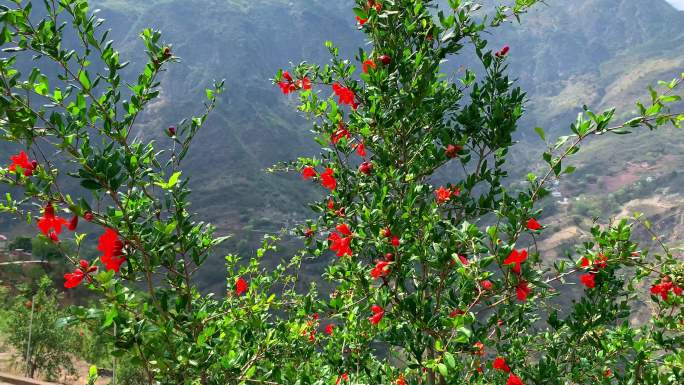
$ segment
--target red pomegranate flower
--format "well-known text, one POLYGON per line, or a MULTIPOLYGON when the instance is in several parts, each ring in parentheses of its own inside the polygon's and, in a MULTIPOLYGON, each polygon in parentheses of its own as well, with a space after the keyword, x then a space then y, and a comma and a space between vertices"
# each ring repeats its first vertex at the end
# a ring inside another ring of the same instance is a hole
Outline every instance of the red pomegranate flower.
POLYGON ((588 258, 584 257, 583 257, 580 262, 580 266, 583 268, 588 268, 591 264, 590 260, 588 258))
POLYGON ((493 287, 493 285, 491 281, 488 280, 484 280, 480 282, 480 287, 481 285, 482 289, 487 290, 487 291, 492 289, 493 287))
POLYGON ((372 163, 368 162, 363 162, 359 167, 359 172, 360 172, 366 175, 370 175, 372 173, 373 167, 372 163))
POLYGON ((302 171, 302 177, 306 180, 310 179, 317 176, 317 174, 314 168, 310 166, 306 166, 302 171))
POLYGON ((540 224, 536 219, 532 218, 528 220, 526 225, 529 230, 534 231, 541 229, 542 226, 540 224))
POLYGON ((601 269, 607 267, 608 263, 608 259, 603 253, 599 253, 594 261, 594 267, 597 269, 601 269))
POLYGON ((351 231, 346 224, 336 226, 336 231, 331 233, 328 239, 330 243, 329 247, 331 251, 335 251, 338 257, 347 256, 352 256, 352 251, 350 247, 351 243, 352 235, 351 231))
POLYGON ((54 208, 50 202, 45 206, 43 216, 39 219, 37 224, 42 233, 49 238, 56 242, 58 241, 58 237, 62 230, 62 226, 64 226, 68 224, 65 219, 57 216, 55 214, 54 208))
POLYGON ((470 263, 465 255, 458 255, 458 257, 461 263, 465 266, 466 266, 470 263))
POLYGON ((336 145, 342 138, 346 138, 348 141, 351 137, 351 136, 349 132, 346 128, 343 122, 339 122, 338 124, 338 128, 333 134, 331 137, 331 141, 336 145))
POLYGON ((442 204, 450 200, 451 194, 452 196, 452 190, 448 189, 443 186, 442 186, 435 190, 436 200, 438 204, 442 204))
POLYGON ((77 269, 73 272, 64 274, 65 284, 64 282, 64 287, 68 289, 74 288, 78 286, 82 281, 85 275, 80 269, 77 269))
POLYGON ((391 64, 391 57, 387 55, 382 55, 378 57, 378 58, 382 64, 387 66, 387 65, 391 64))
POLYGON ((475 349, 476 350, 472 353, 476 355, 483 356, 485 353, 485 345, 481 342, 477 341, 473 346, 475 349))
POLYGON ((391 243, 394 248, 395 246, 395 248, 400 246, 400 238, 398 236, 394 235, 393 235, 391 239, 391 243))
POLYGON ((513 265, 512 270, 517 274, 521 274, 521 263, 526 261, 528 254, 527 249, 520 252, 514 249, 509 255, 507 259, 504 260, 504 265, 513 265))
POLYGON ((363 26, 368 20, 367 18, 362 18, 358 16, 356 16, 356 19, 359 25, 363 26))
POLYGON ((507 385, 524 385, 522 381, 519 377, 512 373, 511 372, 507 381, 507 385))
POLYGON ((336 190, 337 182, 333 175, 334 171, 330 168, 326 168, 325 172, 321 174, 320 173, 321 183, 322 185, 332 191, 336 190))
POLYGON ((683 292, 682 288, 674 284, 669 276, 665 275, 658 284, 654 284, 650 289, 650 292, 655 295, 660 295, 663 300, 668 300, 668 295, 671 290, 675 295, 680 296, 683 292))
POLYGON ((70 231, 74 231, 77 229, 78 223, 78 219, 79 219, 77 215, 74 215, 67 225, 67 227, 70 231))
POLYGON ((461 315, 465 314, 466 313, 462 310, 460 309, 456 309, 452 311, 451 311, 449 315, 449 317, 454 318, 461 315))
POLYGON ((355 148, 355 149, 358 155, 362 157, 366 157, 367 154, 365 148, 365 143, 366 142, 362 141, 353 147, 355 148))
POLYGON ((8 171, 13 172, 17 172, 17 166, 23 171, 24 176, 29 176, 33 175, 33 172, 37 165, 37 161, 29 161, 27 154, 23 150, 18 154, 10 156, 11 163, 8 168, 8 171))
POLYGON ((362 69, 364 73, 368 73, 369 69, 369 68, 376 69, 377 67, 374 61, 369 59, 368 59, 364 61, 362 65, 362 69))
POLYGON ((279 86, 284 94, 287 95, 300 89, 309 90, 311 89, 311 83, 310 78, 306 77, 299 79, 295 82, 291 76, 288 71, 283 71, 282 76, 283 80, 278 83, 279 86))
POLYGON ((396 385, 407 385, 407 383, 404 378, 403 375, 399 375, 399 376, 396 381, 396 385))
POLYGON ((78 286, 82 281, 85 277, 90 283, 92 280, 91 273, 97 271, 97 266, 91 266, 88 262, 84 260, 79 260, 79 267, 71 273, 64 274, 65 284, 64 282, 64 287, 68 289, 74 288, 78 286))
POLYGON ((457 145, 449 144, 446 149, 445 151, 445 155, 449 158, 454 158, 458 156, 458 153, 462 151, 463 147, 459 145, 457 145))
POLYGON ((282 78, 286 80, 281 81, 279 84, 283 92, 283 93, 287 94, 293 91, 294 86, 293 81, 293 79, 287 70, 282 73, 282 78))
POLYGON ((504 372, 509 373, 511 369, 510 368, 506 363, 505 359, 501 357, 497 357, 493 362, 492 365, 493 368, 504 372))
POLYGON ((508 45, 504 45, 502 48, 502 49, 495 53, 495 56, 499 58, 504 57, 509 53, 510 48, 508 45))
POLYGON ((586 286, 588 288, 594 288, 596 284, 595 281, 595 274, 593 273, 587 273, 589 274, 584 274, 580 276, 580 280, 582 284, 586 286))
POLYGON ((372 269, 370 274, 373 279, 378 279, 382 277, 385 277, 389 275, 391 271, 389 265, 390 267, 390 262, 386 261, 379 261, 375 264, 377 265, 372 269))
POLYGON ((343 373, 342 375, 338 376, 337 381, 336 379, 335 385, 339 385, 342 380, 347 381, 348 381, 349 378, 347 373, 343 373))
POLYGON ((338 83, 334 83, 332 86, 334 93, 338 96, 339 100, 339 104, 351 105, 353 109, 356 109, 355 94, 348 88, 343 86, 338 83))
POLYGON ((114 230, 110 228, 106 228, 104 234, 99 239, 98 246, 98 250, 104 254, 100 257, 100 261, 104 264, 107 271, 112 270, 119 272, 121 265, 127 260, 123 255, 123 243, 119 238, 119 234, 114 230))
POLYGON ((528 296, 531 292, 531 288, 529 288, 528 283, 525 281, 520 281, 516 287, 516 295, 518 300, 525 302, 528 296))
POLYGON ((244 294, 248 291, 248 284, 244 278, 240 277, 236 279, 235 286, 235 293, 239 296, 243 295, 244 294))
POLYGON ((332 324, 328 324, 325 328, 325 333, 329 335, 333 335, 334 331, 334 325, 332 324))
POLYGON ((301 79, 296 81, 295 84, 298 90, 299 89, 309 90, 312 88, 311 85, 311 80, 307 77, 305 77, 301 79))
POLYGON ((372 305, 371 307, 371 311, 373 314, 370 318, 369 316, 369 321, 374 325, 378 325, 381 321, 384 316, 385 313, 383 308, 378 305, 372 305))

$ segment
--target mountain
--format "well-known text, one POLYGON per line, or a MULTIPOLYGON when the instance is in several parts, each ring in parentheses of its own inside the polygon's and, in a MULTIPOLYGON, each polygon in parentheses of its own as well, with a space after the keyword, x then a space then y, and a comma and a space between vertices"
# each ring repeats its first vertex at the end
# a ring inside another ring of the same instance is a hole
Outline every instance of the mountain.
MULTIPOLYGON (((140 68, 143 48, 137 35, 145 26, 160 29, 182 63, 171 67, 162 80, 162 97, 140 123, 135 134, 164 143, 164 129, 200 107, 203 90, 215 79, 226 78, 227 90, 217 110, 199 136, 186 166, 194 187, 194 208, 205 219, 218 225, 221 231, 235 234, 230 246, 247 253, 265 232, 277 232, 311 215, 305 204, 319 196, 296 175, 270 175, 262 171, 275 163, 315 151, 306 122, 293 111, 294 100, 282 95, 269 81, 280 67, 303 60, 321 63, 329 61, 324 42, 332 39, 348 57, 365 44, 363 34, 357 30, 350 0, 117 0, 92 1, 111 29, 120 50, 132 60, 132 69, 140 68)), ((493 47, 510 44, 510 72, 528 92, 528 115, 519 129, 520 142, 513 156, 515 164, 536 164, 543 146, 532 129, 540 125, 555 135, 564 134, 583 103, 597 109, 616 105, 622 115, 629 114, 634 100, 646 95, 646 85, 675 76, 684 70, 684 15, 664 0, 549 0, 522 17, 522 22, 496 29, 491 36, 493 47)), ((626 162, 668 163, 656 174, 662 177, 684 164, 682 134, 678 131, 626 138, 606 137, 590 145, 598 154, 578 155, 578 171, 568 186, 565 182, 557 188, 569 197, 580 197, 596 204, 598 213, 617 214, 618 209, 607 207, 601 183, 625 171, 626 162), (580 182, 586 183, 590 175, 599 187, 578 191, 575 187, 580 182), (621 146, 622 159, 613 153, 616 143, 621 146), (662 145, 667 146, 670 158, 659 152, 662 145)), ((559 214, 579 206, 565 207, 552 204, 548 207, 560 229, 568 229, 568 216, 559 214)), ((221 269, 213 269, 206 278, 215 288, 220 286, 221 269)), ((632 185, 608 182, 612 194, 632 185)), ((644 190, 633 198, 648 199, 650 191, 644 190)), ((684 184, 683 178, 667 178, 668 183, 684 184)), ((446 67, 457 71, 461 63, 453 62, 446 67)), ((681 212, 681 205, 675 205, 673 210, 681 212)))

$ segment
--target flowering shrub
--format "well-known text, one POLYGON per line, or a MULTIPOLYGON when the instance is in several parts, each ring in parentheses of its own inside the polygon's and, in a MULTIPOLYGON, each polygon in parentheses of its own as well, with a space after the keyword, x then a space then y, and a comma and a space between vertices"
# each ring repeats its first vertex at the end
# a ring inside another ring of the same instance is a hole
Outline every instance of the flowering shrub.
POLYGON ((304 63, 275 75, 275 91, 300 98, 299 109, 312 120, 321 155, 281 165, 280 169, 301 171, 302 181, 327 194, 313 206, 319 218, 301 227, 307 248, 270 272, 259 265, 266 252, 277 250, 271 237, 246 265, 235 255, 226 256, 228 293, 222 300, 198 292, 192 276, 223 238, 213 236, 214 228, 196 220, 189 210, 189 188, 180 168, 193 139, 217 101, 222 83, 208 91, 204 113, 163 131, 170 149, 162 152, 138 137, 136 119, 159 94, 158 74, 177 59, 155 30, 142 31, 149 59, 129 91, 122 88, 121 71, 125 66, 83 0, 44 2, 45 12, 33 17, 29 3, 0 7, 0 42, 8 57, 0 58, 0 78, 4 91, 0 104, 0 125, 5 139, 25 147, 0 170, 0 182, 24 194, 20 199, 9 197, 0 210, 31 219, 38 215, 37 231, 57 245, 66 237, 96 242, 99 256, 65 253, 73 269, 64 276, 66 288, 87 287, 101 296, 99 307, 76 309, 70 323, 94 323, 115 339, 115 347, 136 355, 148 383, 201 384, 250 383, 275 384, 455 384, 676 383, 682 379, 682 262, 665 244, 653 252, 640 247, 632 237, 635 226, 651 229, 641 217, 594 226, 591 240, 580 245, 569 260, 550 261, 537 250, 535 239, 546 230, 537 203, 549 194, 545 184, 574 170, 566 162, 588 138, 645 127, 652 129, 684 120, 684 115, 670 111, 680 79, 664 84, 664 94, 653 90, 650 105, 637 104, 638 115, 619 124, 613 109, 597 114, 586 108, 571 127, 572 134, 552 143, 542 157, 547 164, 539 176, 532 169, 525 188, 509 192, 505 183, 507 155, 524 108, 525 94, 506 76, 506 61, 514 47, 489 48, 481 34, 513 17, 518 19, 535 1, 516 1, 514 6, 482 10, 476 3, 451 0, 444 10, 431 0, 356 1, 355 18, 371 44, 352 61, 342 59, 332 43, 327 44, 333 60, 326 66, 304 63), (306 255, 332 259, 323 276, 334 288, 320 293, 314 284, 307 294, 296 293, 297 271, 306 255), (466 47, 473 50, 479 66, 465 69, 455 81, 445 76, 440 63, 463 53, 466 47), (564 285, 582 285, 583 291, 570 308, 557 308, 555 297, 571 295, 564 285), (629 323, 647 294, 654 311, 648 322, 629 323), (64 48, 65 21, 71 24, 81 46, 75 51, 64 48), (35 56, 34 69, 27 75, 18 71, 18 57, 35 56), (67 191, 65 174, 81 186, 67 191), (61 75, 47 76, 56 65, 61 75))
MULTIPOLYGON (((682 286, 682 262, 666 247, 648 252, 631 239, 633 230, 642 223, 638 218, 593 227, 593 240, 583 244, 568 260, 554 261, 539 252, 535 240, 545 232, 536 204, 549 194, 545 184, 575 170, 572 166, 563 167, 584 141, 596 135, 627 133, 627 129, 655 128, 684 119, 666 107, 680 100, 672 93, 682 80, 664 83, 664 95, 653 90, 651 106, 638 105, 639 116, 618 124, 613 109, 597 114, 586 108, 571 127, 572 134, 561 138, 543 155, 548 170, 527 175, 527 188, 509 192, 506 187, 506 160, 517 124, 524 111, 525 94, 506 75, 506 59, 516 51, 511 46, 490 49, 481 34, 512 17, 518 18, 534 1, 494 9, 486 19, 476 15, 490 12, 471 2, 451 0, 445 9, 435 1, 395 0, 359 1, 354 9, 359 27, 371 43, 352 60, 344 60, 332 43, 327 43, 332 62, 324 66, 302 63, 289 71, 312 85, 310 90, 298 90, 300 110, 312 121, 322 150, 319 157, 303 158, 281 168, 301 171, 306 179, 320 182, 331 191, 315 208, 321 216, 306 240, 313 254, 323 257, 329 249, 337 254, 324 275, 336 288, 312 309, 335 328, 320 344, 320 377, 340 383, 403 384, 460 384, 675 383, 682 380, 682 299, 673 288, 682 286), (461 77, 451 81, 439 64, 460 54, 471 46, 479 65, 462 71, 461 77), (569 308, 559 308, 554 298, 573 295, 564 285, 579 285, 585 289, 569 308), (648 322, 633 324, 630 318, 645 311, 643 303, 651 285, 653 316, 648 322), (363 145, 363 155, 354 151, 363 145)), ((282 81, 282 71, 274 81, 282 81)))
MULTIPOLYGON (((214 237, 214 227, 196 220, 188 207, 189 188, 180 168, 193 138, 201 128, 223 89, 221 81, 206 92, 205 111, 161 132, 166 151, 158 151, 154 143, 141 140, 137 120, 159 95, 159 74, 176 61, 171 46, 162 43, 160 32, 148 29, 140 33, 148 55, 133 83, 127 84, 121 71, 130 64, 122 59, 100 27, 102 22, 91 13, 86 0, 64 0, 34 3, 18 1, 0 5, 0 45, 4 53, 0 60, 0 131, 4 140, 23 147, 0 165, 0 182, 12 192, 0 205, 0 211, 33 221, 37 232, 57 246, 71 266, 62 285, 72 291, 84 286, 101 297, 99 307, 75 309, 68 323, 90 324, 114 341, 114 348, 135 355, 148 383, 232 383, 281 371, 295 377, 297 361, 292 359, 291 368, 278 362, 299 351, 291 346, 292 323, 274 316, 299 302, 292 289, 295 280, 286 270, 299 264, 298 257, 271 272, 263 272, 258 261, 274 248, 272 238, 266 238, 263 247, 247 266, 236 256, 226 256, 228 297, 221 300, 198 293, 192 276, 224 237, 214 237), (23 58, 32 59, 33 70, 22 73, 23 58), (76 250, 65 250, 64 240, 74 238, 76 250), (86 253, 86 242, 97 244, 97 254, 86 253)), ((293 89, 307 89, 307 84, 295 83, 293 89)))

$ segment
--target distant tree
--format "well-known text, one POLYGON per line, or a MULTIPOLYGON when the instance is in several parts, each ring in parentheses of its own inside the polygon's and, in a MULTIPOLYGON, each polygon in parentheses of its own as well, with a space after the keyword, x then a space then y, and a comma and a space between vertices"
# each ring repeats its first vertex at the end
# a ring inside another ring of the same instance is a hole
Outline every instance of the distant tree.
POLYGON ((60 296, 54 288, 52 280, 45 276, 40 281, 35 292, 28 287, 23 287, 18 295, 7 297, 9 292, 3 292, 3 300, 8 306, 3 313, 3 327, 1 331, 6 342, 14 348, 27 369, 26 374, 32 378, 38 373, 50 380, 56 380, 63 376, 76 374, 72 360, 72 354, 75 350, 79 336, 76 328, 60 325, 60 321, 68 315, 59 303, 60 296))
POLYGON ((23 250, 28 252, 32 252, 32 240, 30 237, 18 236, 10 241, 8 244, 8 250, 23 250))

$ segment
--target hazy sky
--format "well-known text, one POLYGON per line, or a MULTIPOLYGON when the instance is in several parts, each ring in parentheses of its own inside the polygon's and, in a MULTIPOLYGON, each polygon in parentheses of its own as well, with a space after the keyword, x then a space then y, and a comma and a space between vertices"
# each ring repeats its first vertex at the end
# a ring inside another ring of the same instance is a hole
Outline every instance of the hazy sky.
POLYGON ((666 0, 669 2, 675 6, 675 7, 680 9, 684 9, 684 0, 666 0))

